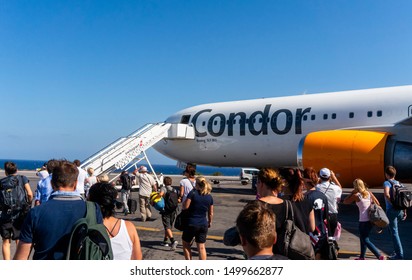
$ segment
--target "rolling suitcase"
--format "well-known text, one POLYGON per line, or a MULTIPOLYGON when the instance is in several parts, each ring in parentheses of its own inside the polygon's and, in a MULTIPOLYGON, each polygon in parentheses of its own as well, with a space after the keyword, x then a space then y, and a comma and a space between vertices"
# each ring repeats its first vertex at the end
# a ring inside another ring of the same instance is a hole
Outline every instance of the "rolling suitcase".
POLYGON ((127 204, 128 204, 129 212, 133 214, 135 214, 135 213, 137 210, 137 200, 130 198, 129 197, 127 204))

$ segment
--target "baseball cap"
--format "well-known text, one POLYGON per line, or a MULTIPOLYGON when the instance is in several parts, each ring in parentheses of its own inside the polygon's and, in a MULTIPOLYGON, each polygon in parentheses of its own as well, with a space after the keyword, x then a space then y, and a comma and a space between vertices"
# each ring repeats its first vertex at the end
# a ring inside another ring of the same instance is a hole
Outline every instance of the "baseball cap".
POLYGON ((327 168, 322 168, 320 171, 320 177, 325 178, 323 179, 328 179, 330 176, 330 170, 327 168))

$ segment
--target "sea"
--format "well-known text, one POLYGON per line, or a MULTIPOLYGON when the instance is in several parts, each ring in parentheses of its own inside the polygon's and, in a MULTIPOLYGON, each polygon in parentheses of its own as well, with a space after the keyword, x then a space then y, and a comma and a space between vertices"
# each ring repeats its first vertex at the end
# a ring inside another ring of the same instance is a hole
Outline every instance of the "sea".
MULTIPOLYGON (((233 176, 239 176, 241 168, 222 167, 216 167, 204 166, 198 165, 196 169, 198 174, 205 175, 233 176)), ((43 166, 43 164, 48 160, 38 160, 4 159, 0 159, 0 169, 4 169, 4 163, 8 161, 13 161, 17 166, 18 170, 35 170, 43 166)), ((152 164, 153 169, 157 174, 162 173, 166 175, 182 175, 183 169, 174 165, 152 164)), ((148 165, 143 163, 139 163, 139 166, 142 165, 149 167, 148 165)))

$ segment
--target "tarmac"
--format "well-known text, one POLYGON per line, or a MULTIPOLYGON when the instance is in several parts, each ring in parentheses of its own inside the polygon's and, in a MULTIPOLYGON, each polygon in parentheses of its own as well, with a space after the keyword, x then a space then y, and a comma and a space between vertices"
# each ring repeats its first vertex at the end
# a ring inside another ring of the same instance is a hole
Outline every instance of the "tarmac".
MULTIPOLYGON (((239 212, 247 202, 256 199, 250 185, 241 185, 238 177, 225 177, 205 176, 210 180, 219 180, 220 184, 214 184, 212 194, 214 201, 214 215, 212 225, 209 230, 206 243, 207 259, 212 260, 245 260, 241 245, 233 247, 223 245, 223 237, 225 230, 233 226, 239 212)), ((142 222, 138 212, 124 216, 119 208, 117 216, 134 223, 140 237, 143 256, 144 260, 184 260, 181 242, 181 231, 173 230, 174 237, 179 243, 175 251, 161 245, 164 234, 160 213, 152 208, 152 217, 151 221, 142 222)), ((340 247, 338 260, 353 260, 359 256, 360 246, 358 227, 358 210, 356 204, 348 205, 339 204, 338 220, 342 225, 342 233, 338 242, 340 247)), ((405 259, 412 260, 412 213, 408 213, 409 215, 406 220, 400 223, 399 230, 404 252, 405 259)), ((370 239, 384 255, 390 255, 393 250, 389 229, 385 228, 380 235, 373 230, 370 239)), ((35 191, 38 180, 34 171, 20 171, 20 174, 25 175, 29 178, 31 187, 35 191)), ((373 189, 373 191, 383 206, 383 189, 373 189)), ((183 176, 177 175, 171 175, 173 182, 173 186, 177 187, 183 176)), ((367 260, 376 260, 375 256, 368 250, 366 256, 367 260)), ((192 247, 193 259, 198 259, 195 243, 192 247)), ((344 189, 342 200, 352 190, 344 189)), ((137 192, 132 192, 132 198, 138 199, 137 192)), ((14 243, 11 248, 12 257, 15 251, 14 243)), ((411 185, 406 185, 411 189, 411 185)))

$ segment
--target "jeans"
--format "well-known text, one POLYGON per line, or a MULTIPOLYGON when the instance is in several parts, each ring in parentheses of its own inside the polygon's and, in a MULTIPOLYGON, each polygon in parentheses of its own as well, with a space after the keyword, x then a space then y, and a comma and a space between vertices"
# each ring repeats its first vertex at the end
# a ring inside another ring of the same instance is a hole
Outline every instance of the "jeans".
POLYGON ((402 258, 404 257, 403 252, 403 250, 398 230, 398 222, 403 220, 403 211, 401 210, 396 210, 392 208, 388 208, 386 212, 388 218, 390 222, 389 227, 390 233, 391 235, 394 248, 397 258, 402 258))
POLYGON ((370 233, 373 227, 372 223, 368 221, 364 221, 366 222, 359 222, 360 242, 360 257, 363 258, 365 257, 367 247, 377 258, 379 258, 381 254, 374 244, 370 241, 369 236, 370 233))
POLYGON ((128 204, 127 203, 130 196, 130 190, 123 190, 122 188, 121 192, 121 196, 124 209, 124 212, 129 212, 128 204))

